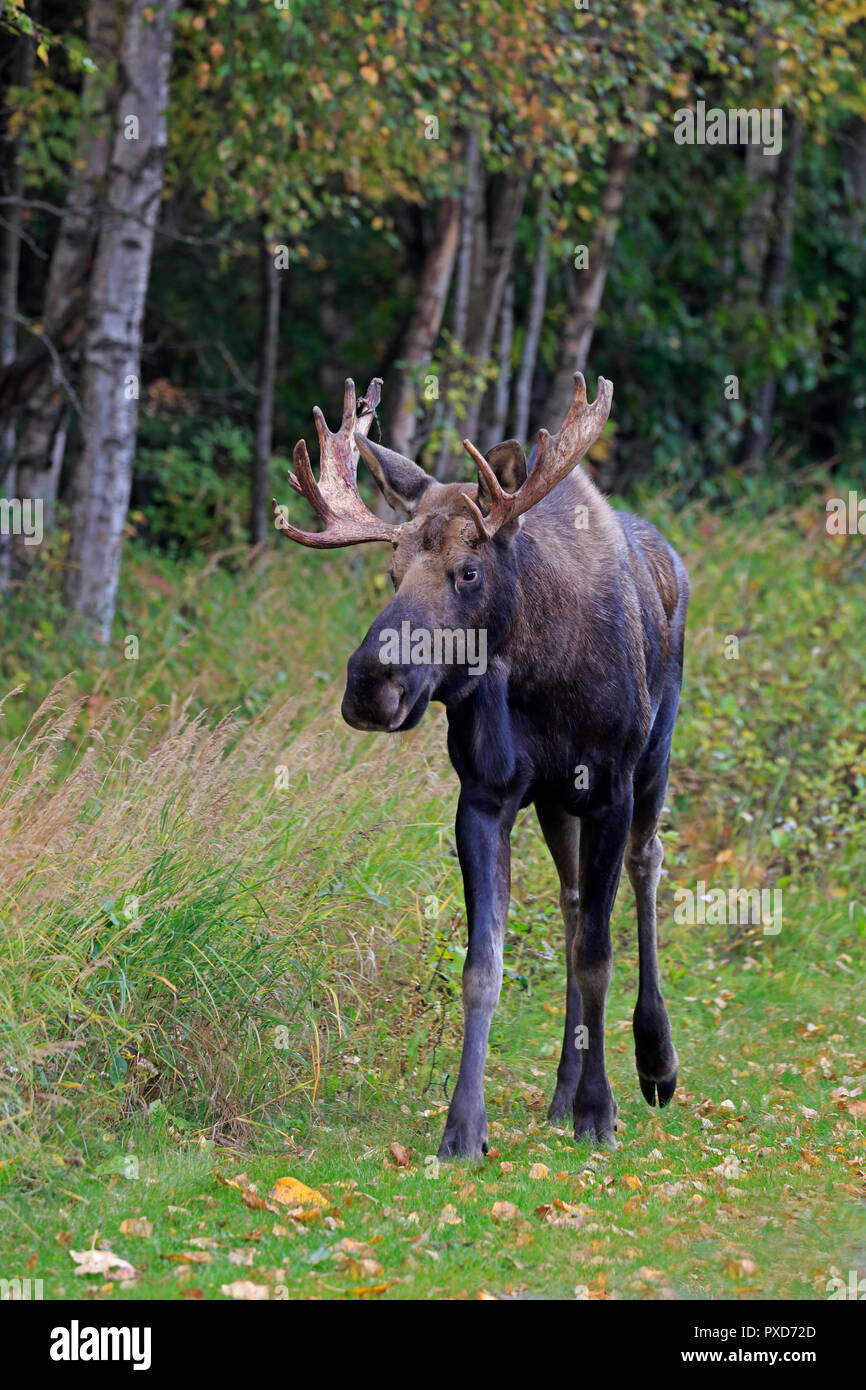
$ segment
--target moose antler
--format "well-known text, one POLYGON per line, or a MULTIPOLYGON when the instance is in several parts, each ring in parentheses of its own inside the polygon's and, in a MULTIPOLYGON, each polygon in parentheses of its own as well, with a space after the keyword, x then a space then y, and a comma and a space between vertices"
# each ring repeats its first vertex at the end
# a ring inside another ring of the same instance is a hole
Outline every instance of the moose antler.
POLYGON ((342 420, 338 433, 332 433, 328 428, 321 410, 315 406, 313 413, 320 446, 320 475, 318 484, 314 478, 306 444, 303 439, 296 444, 293 455, 296 474, 289 471, 288 478, 291 487, 306 498, 325 524, 321 532, 304 532, 290 524, 273 498, 274 524, 289 538, 308 547, 329 549, 376 541, 394 541, 400 528, 377 517, 364 504, 357 487, 358 450, 354 440, 357 433, 368 435, 381 395, 382 380, 376 377, 370 384, 365 395, 356 402, 355 385, 351 379, 346 379, 342 420))
POLYGON ((575 372, 573 400, 559 433, 553 437, 544 429, 539 431, 537 452, 533 468, 516 493, 505 493, 489 463, 469 439, 463 440, 463 446, 477 465, 480 485, 483 481, 491 496, 491 508, 485 516, 476 501, 464 494, 461 499, 474 521, 481 540, 488 541, 508 522, 526 512, 535 505, 571 472, 601 434, 609 415, 613 391, 612 383, 599 376, 596 400, 587 404, 585 380, 581 372, 575 372))

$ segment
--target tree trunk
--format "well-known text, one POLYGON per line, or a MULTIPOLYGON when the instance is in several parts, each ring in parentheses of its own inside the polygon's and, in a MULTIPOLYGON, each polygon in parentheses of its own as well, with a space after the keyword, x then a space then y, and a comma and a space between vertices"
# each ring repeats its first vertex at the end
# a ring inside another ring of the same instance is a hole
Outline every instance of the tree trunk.
MULTIPOLYGON (((93 264, 99 220, 99 200, 102 196, 112 148, 111 114, 117 97, 117 85, 107 76, 118 47, 118 7, 110 0, 92 0, 88 20, 88 42, 99 71, 86 73, 83 87, 71 185, 52 254, 42 313, 43 335, 55 344, 66 377, 75 376, 72 365, 77 356, 86 315, 75 307, 93 264)), ((68 415, 67 396, 56 360, 46 359, 45 369, 24 404, 16 456, 19 496, 44 499, 44 524, 49 524, 57 489, 68 415)))
POLYGON ((146 0, 127 0, 119 58, 123 84, 91 285, 84 345, 82 451, 76 476, 74 516, 65 587, 67 608, 81 616, 87 629, 103 644, 109 640, 119 578, 122 538, 129 503, 137 424, 142 322, 163 179, 173 15, 177 0, 166 0, 153 11, 146 0))
POLYGON ((473 231, 481 200, 480 195, 483 190, 483 184, 481 179, 480 150, 477 132, 470 131, 467 142, 465 181, 461 210, 460 231, 460 248, 454 308, 454 336, 460 346, 464 346, 467 338, 469 309, 472 286, 473 248, 475 242, 473 231))
POLYGON ((513 340, 515 297, 513 278, 508 281, 503 301, 500 317, 499 342, 499 371, 492 397, 492 409, 488 427, 490 440, 498 443, 505 438, 511 391, 511 357, 513 340))
MULTIPOLYGON (((772 222, 764 261, 760 302, 767 311, 771 333, 774 321, 781 311, 792 254, 797 165, 802 141, 802 127, 798 118, 786 110, 783 120, 786 133, 779 159, 772 222)), ((776 387, 775 373, 770 372, 760 385, 755 399, 748 402, 748 416, 740 446, 738 461, 744 469, 754 468, 761 460, 769 444, 776 387)))
MULTIPOLYGON (((473 361, 478 366, 492 357, 495 333, 511 274, 517 227, 528 189, 529 177, 524 170, 497 180, 492 201, 489 232, 487 238, 486 274, 470 311, 470 329, 469 346, 473 361)), ((461 437, 473 438, 477 434, 484 393, 483 389, 472 396, 460 427, 461 437)), ((484 440, 483 447, 498 441, 484 440)))
MULTIPOLYGON (((480 150, 477 132, 472 129, 467 137, 464 185, 461 205, 452 330, 452 356, 457 362, 466 346, 473 278, 473 262, 477 265, 477 257, 474 253, 479 208, 483 209, 483 182, 481 178, 480 150)), ((435 476, 440 479, 444 476, 449 461, 451 448, 448 436, 453 425, 455 412, 450 397, 446 394, 442 420, 443 442, 435 467, 435 476)))
MULTIPOLYGON (((473 231, 473 270, 467 329, 466 350, 469 357, 465 370, 473 373, 491 358, 497 325, 510 276, 518 222, 525 199, 529 180, 527 171, 497 176, 493 184, 489 213, 489 226, 484 213, 484 199, 480 195, 473 231)), ((477 436, 485 389, 471 391, 458 421, 458 432, 461 438, 477 436)), ((457 476, 459 459, 452 455, 452 444, 446 439, 437 473, 438 478, 450 481, 457 476)))
MULTIPOLYGON (((0 368, 14 360, 17 340, 18 288, 18 263, 21 246, 21 203, 8 203, 8 214, 0 228, 0 368)), ((12 498, 15 490, 15 420, 0 421, 0 498, 12 498)), ((21 167, 18 163, 18 140, 3 132, 3 181, 0 185, 5 195, 21 200, 21 167)), ((0 594, 7 588, 13 539, 6 531, 0 531, 0 594)), ((13 64, 13 81, 16 86, 21 68, 21 55, 29 41, 25 39, 18 39, 13 64)))
POLYGON ((544 426, 552 431, 557 431, 572 401, 574 373, 585 369, 595 329, 625 196, 628 173, 637 149, 634 143, 617 143, 612 145, 608 156, 605 185, 602 193, 599 216, 588 250, 588 267, 581 271, 577 294, 566 327, 561 351, 558 355, 560 364, 555 374, 549 391, 544 414, 544 426))
POLYGON ((524 443, 528 440, 529 416, 533 381, 546 301, 549 248, 549 220, 551 197, 549 185, 545 183, 541 191, 537 216, 537 251, 533 267, 528 315, 520 365, 514 391, 514 437, 524 443))
POLYGON ((269 472, 273 435, 274 396, 278 363, 281 272, 276 266, 274 252, 265 232, 261 252, 262 296, 262 340, 258 379, 258 396, 256 409, 252 473, 250 539, 252 545, 259 544, 269 532, 268 500, 270 495, 269 472))
MULTIPOLYGON (((0 368, 15 360, 17 345, 18 286, 21 236, 23 177, 19 159, 20 139, 4 133, 3 147, 2 188, 4 195, 13 200, 6 205, 3 223, 0 227, 0 368)), ((9 417, 0 424, 0 498, 9 499, 16 495, 15 443, 16 433, 14 418, 9 417)), ((11 85, 22 87, 27 84, 32 60, 32 41, 19 36, 11 63, 11 85)), ((13 537, 0 531, 0 593, 6 589, 9 577, 13 537)))
POLYGON ((809 454, 816 458, 841 454, 845 447, 851 399, 850 361, 855 351, 858 323, 863 304, 862 288, 866 280, 866 258, 864 244, 864 228, 866 224, 866 118, 854 115, 845 123, 840 135, 844 174, 842 192, 846 210, 842 221, 848 255, 852 257, 851 273, 824 351, 824 381, 811 409, 809 454))
POLYGON ((391 407, 390 447, 405 456, 411 456, 417 427, 417 386, 415 374, 424 363, 430 361, 440 330, 455 263, 460 221, 460 205, 458 199, 446 198, 439 205, 432 242, 426 255, 412 314, 407 327, 400 356, 402 365, 391 407))

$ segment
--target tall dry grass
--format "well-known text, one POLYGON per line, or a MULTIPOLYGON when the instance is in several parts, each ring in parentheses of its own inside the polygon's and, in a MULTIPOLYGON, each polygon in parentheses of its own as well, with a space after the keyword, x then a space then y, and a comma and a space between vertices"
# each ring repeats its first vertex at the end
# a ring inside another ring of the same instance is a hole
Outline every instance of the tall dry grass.
POLYGON ((158 1098, 185 1124, 211 1134, 284 1122, 288 1096, 317 1105, 341 1055, 367 1029, 376 1031, 376 1006, 406 962, 403 946, 424 927, 418 901, 454 870, 445 847, 454 792, 436 717, 407 740, 360 738, 341 725, 332 692, 273 702, 250 722, 227 716, 212 727, 186 706, 145 712, 128 698, 96 706, 60 683, 35 713, 24 735, 0 752, 0 1141, 9 1154, 92 1121, 107 1120, 158 1098))

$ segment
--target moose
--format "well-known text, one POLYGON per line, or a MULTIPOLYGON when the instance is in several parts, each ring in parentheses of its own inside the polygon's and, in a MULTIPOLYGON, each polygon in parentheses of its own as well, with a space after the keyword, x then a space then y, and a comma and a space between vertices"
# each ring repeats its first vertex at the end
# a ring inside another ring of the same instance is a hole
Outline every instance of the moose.
POLYGON ((639 1084, 648 1105, 667 1105, 676 1090, 678 1063, 658 973, 656 896, 663 856, 658 827, 666 793, 670 751, 681 686, 688 580, 682 561, 651 523, 613 509, 578 463, 599 437, 610 413, 613 385, 600 376, 595 402, 588 403, 583 375, 576 373, 572 404, 557 435, 542 429, 528 463, 521 443, 509 438, 483 454, 468 440, 462 441, 477 470, 477 482, 438 482, 413 461, 367 438, 382 392, 379 378, 357 402, 354 383, 346 380, 341 428, 331 434, 318 407, 314 412, 322 462, 316 483, 304 440, 295 447, 289 482, 323 520, 323 530, 305 533, 273 502, 275 527, 295 542, 319 549, 382 541, 393 547, 389 575, 395 593, 348 662, 342 717, 355 729, 395 733, 415 728, 432 699, 445 703, 449 756, 460 782, 455 835, 468 917, 468 948, 463 974, 464 1033, 462 1055, 438 1156, 479 1158, 489 1147, 483 1082, 489 1032, 503 977, 503 945, 510 891, 510 834, 519 810, 533 804, 559 877, 566 943, 566 1020, 550 1120, 573 1123, 574 1135, 614 1149, 617 1112, 605 1061, 605 1010, 612 965, 610 917, 624 861, 636 900, 640 975, 632 1027, 639 1084), (487 662, 473 670, 441 648, 423 660, 385 640, 393 631, 484 631, 487 662), (357 488, 358 457, 362 457, 401 524, 386 522, 366 507, 357 488))

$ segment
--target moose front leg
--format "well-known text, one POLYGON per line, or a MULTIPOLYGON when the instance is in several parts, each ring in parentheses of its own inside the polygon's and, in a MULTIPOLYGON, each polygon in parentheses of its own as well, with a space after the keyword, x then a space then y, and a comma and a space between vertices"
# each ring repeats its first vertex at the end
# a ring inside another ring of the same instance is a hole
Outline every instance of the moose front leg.
POLYGON ((586 1036, 586 1048, 574 1103, 574 1132, 576 1138, 588 1137, 615 1148, 616 1106, 607 1075, 605 1057, 605 1009, 612 964, 610 917, 618 885, 631 820, 632 804, 630 795, 626 800, 582 818, 580 837, 580 873, 578 923, 574 947, 574 969, 581 995, 586 1036))
POLYGON ((484 1073, 490 1025, 500 994, 503 970, 503 943, 510 889, 510 834, 517 808, 512 803, 494 809, 475 803, 462 792, 457 809, 456 830, 458 853, 463 877, 468 923, 468 950, 463 972, 464 1038, 459 1072, 447 1118, 444 1136, 439 1149, 439 1157, 479 1157, 487 1152, 488 1138, 484 1091, 484 1073))

